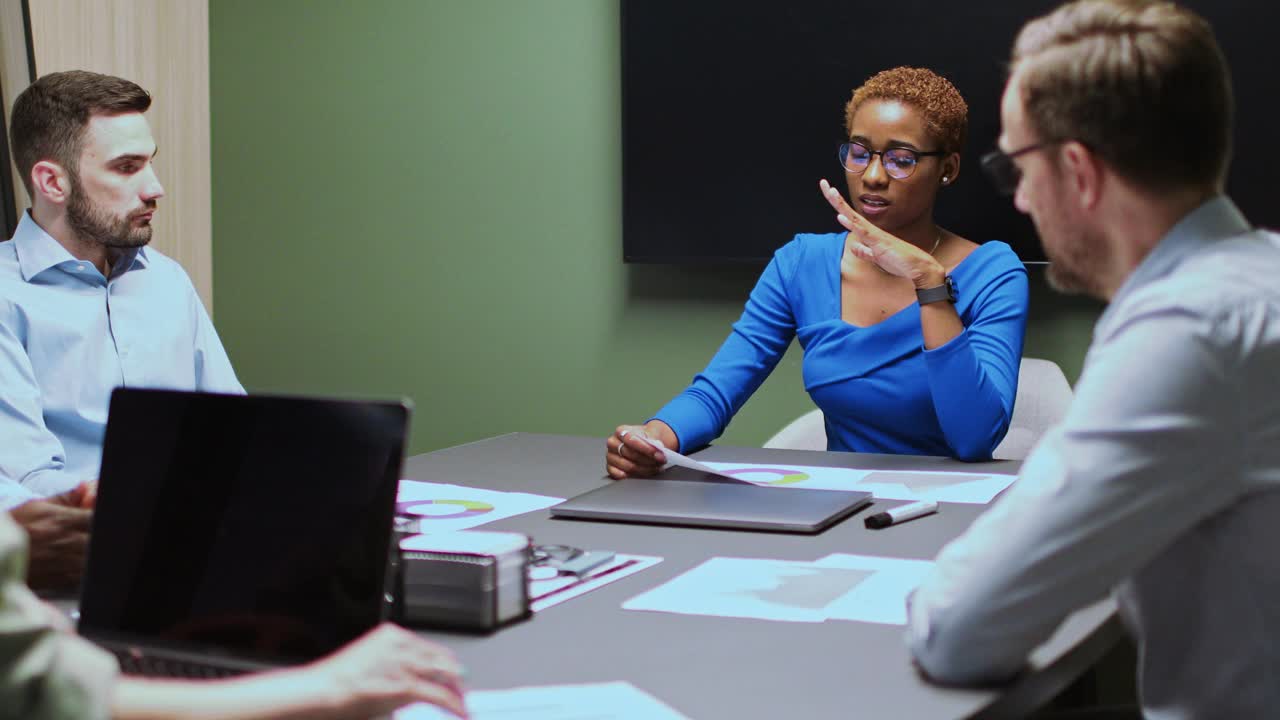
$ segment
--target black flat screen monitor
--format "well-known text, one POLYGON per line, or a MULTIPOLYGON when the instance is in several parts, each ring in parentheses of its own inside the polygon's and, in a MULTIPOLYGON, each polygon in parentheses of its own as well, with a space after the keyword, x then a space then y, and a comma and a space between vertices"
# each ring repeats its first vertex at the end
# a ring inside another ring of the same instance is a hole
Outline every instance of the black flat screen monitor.
MULTIPOLYGON (((845 190, 835 148, 844 140, 843 109, 853 89, 879 70, 901 65, 927 66, 954 82, 971 109, 969 135, 958 181, 941 192, 935 214, 941 225, 975 241, 1004 240, 1026 261, 1044 260, 1032 224, 997 193, 980 171, 977 158, 994 146, 999 133, 999 100, 1011 45, 1022 24, 1060 4, 1044 0, 975 0, 963 3, 911 0, 883 3, 825 0, 621 0, 622 41, 624 258, 629 262, 690 264, 765 261, 797 232, 834 232, 840 229, 816 188, 823 176, 845 190)), ((1280 4, 1241 0, 1196 0, 1188 4, 1212 23, 1232 69, 1237 102, 1235 157, 1227 188, 1255 225, 1280 226, 1280 176, 1276 173, 1273 122, 1280 105, 1275 96, 1273 35, 1280 24, 1280 4)))

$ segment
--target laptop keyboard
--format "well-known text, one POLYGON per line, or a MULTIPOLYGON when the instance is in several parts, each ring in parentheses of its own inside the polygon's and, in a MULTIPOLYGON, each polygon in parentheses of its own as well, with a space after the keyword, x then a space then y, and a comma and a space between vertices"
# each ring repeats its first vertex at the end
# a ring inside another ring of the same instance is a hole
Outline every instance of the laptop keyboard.
POLYGON ((242 668, 234 668, 211 661, 199 661, 141 654, 136 651, 117 649, 113 651, 119 661, 122 672, 128 675, 155 677, 204 679, 225 678, 244 674, 249 671, 242 668))

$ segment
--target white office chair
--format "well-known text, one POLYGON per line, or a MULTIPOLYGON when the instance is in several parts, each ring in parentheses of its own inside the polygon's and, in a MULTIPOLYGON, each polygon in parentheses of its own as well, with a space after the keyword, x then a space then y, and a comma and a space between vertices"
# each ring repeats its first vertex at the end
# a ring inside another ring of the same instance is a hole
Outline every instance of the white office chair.
POLYGON ((821 409, 814 409, 796 418, 763 444, 763 448, 814 450, 826 451, 827 447, 827 439, 825 431, 824 417, 821 409))
POLYGON ((1046 431, 1064 417, 1073 397, 1072 389, 1060 367, 1050 360, 1034 358, 1023 358, 1020 365, 1019 382, 1009 429, 1005 437, 993 452, 994 459, 1022 459, 1027 456, 1046 431))
MULTIPOLYGON (((1052 361, 1035 358, 1023 358, 1020 364, 1019 383, 1009 430, 1002 442, 995 449, 993 454, 996 459, 1024 459, 1047 429, 1064 416, 1072 398, 1072 390, 1062 370, 1052 361)), ((763 444, 764 448, 814 450, 825 450, 827 446, 823 413, 818 408, 795 419, 763 444)))

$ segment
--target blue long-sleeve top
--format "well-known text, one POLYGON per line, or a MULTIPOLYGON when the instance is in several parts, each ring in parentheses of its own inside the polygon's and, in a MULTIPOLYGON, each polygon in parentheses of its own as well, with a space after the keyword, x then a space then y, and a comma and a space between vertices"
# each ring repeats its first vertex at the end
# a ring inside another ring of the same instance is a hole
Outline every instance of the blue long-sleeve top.
POLYGON ((950 273, 957 291, 956 308, 965 330, 943 346, 928 350, 923 347, 919 305, 914 303, 871 327, 857 327, 842 320, 840 263, 845 249, 845 232, 820 235, 802 234, 777 251, 752 292, 743 313, 721 348, 688 388, 654 415, 675 431, 682 453, 700 448, 719 436, 737 411, 768 376, 795 337, 804 350, 803 377, 806 390, 824 413, 829 450, 950 456, 964 460, 987 460, 1007 431, 1015 397, 1028 305, 1027 271, 1007 244, 993 240, 980 245, 950 273))

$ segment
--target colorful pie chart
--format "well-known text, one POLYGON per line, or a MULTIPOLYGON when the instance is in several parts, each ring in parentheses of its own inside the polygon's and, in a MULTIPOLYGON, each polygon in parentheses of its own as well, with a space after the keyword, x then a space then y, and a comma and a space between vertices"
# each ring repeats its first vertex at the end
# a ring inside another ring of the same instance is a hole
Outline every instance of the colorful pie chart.
POLYGON ((451 499, 432 499, 398 503, 397 512, 403 514, 410 514, 418 516, 425 520, 442 519, 454 519, 477 516, 491 512, 494 508, 491 504, 478 501, 451 499))
POLYGON ((748 467, 723 470, 719 471, 724 474, 735 476, 746 476, 742 478, 751 482, 775 485, 782 485, 798 483, 809 479, 811 477, 806 473, 792 469, 765 467, 748 467))

